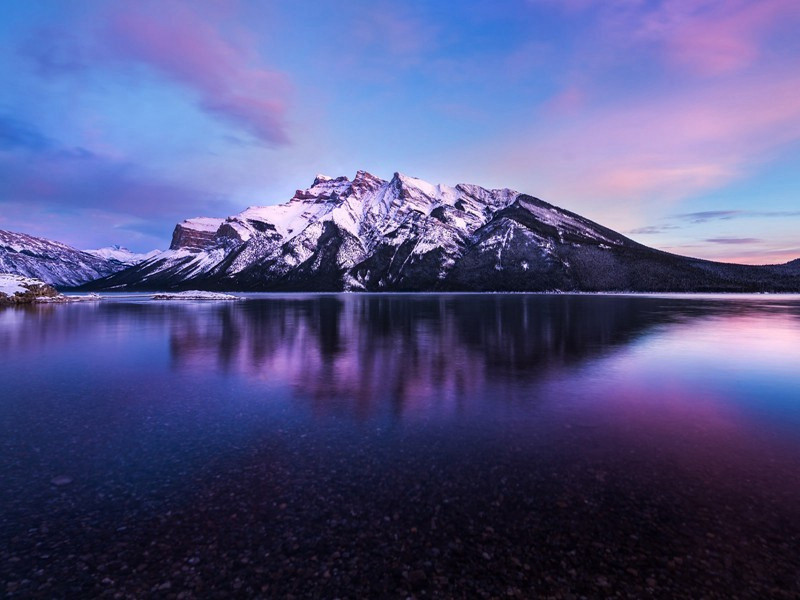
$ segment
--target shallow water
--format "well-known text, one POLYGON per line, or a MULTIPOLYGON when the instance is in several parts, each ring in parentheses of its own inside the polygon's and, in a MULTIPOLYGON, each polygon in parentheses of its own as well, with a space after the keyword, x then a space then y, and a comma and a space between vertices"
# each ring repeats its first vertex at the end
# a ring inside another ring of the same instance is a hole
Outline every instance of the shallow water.
POLYGON ((259 296, 236 302, 152 301, 143 296, 113 297, 101 302, 0 309, 0 576, 0 594, 15 597, 161 596, 166 597, 483 597, 642 597, 797 598, 800 584, 800 296, 349 295, 259 296))

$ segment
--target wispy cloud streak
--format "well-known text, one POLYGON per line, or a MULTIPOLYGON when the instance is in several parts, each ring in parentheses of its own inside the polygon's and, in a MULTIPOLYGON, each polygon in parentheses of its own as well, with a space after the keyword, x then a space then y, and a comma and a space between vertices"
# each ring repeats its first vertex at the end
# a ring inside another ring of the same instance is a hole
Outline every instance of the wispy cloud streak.
POLYGON ((756 3, 739 0, 662 0, 653 2, 584 0, 530 0, 535 7, 550 6, 581 25, 586 42, 575 47, 572 66, 562 87, 532 115, 532 125, 502 154, 497 169, 516 172, 528 168, 532 178, 582 208, 590 201, 612 203, 628 213, 640 204, 677 203, 750 176, 786 148, 800 140, 800 79, 795 52, 783 45, 798 43, 785 33, 800 25, 800 4, 792 0, 766 0, 756 3), (551 108, 575 98, 565 115, 551 108), (631 76, 624 70, 649 65, 631 76))
POLYGON ((194 3, 182 0, 143 0, 136 2, 110 2, 87 21, 75 24, 75 31, 67 32, 62 28, 48 27, 33 35, 20 50, 35 61, 40 74, 50 77, 72 76, 82 71, 94 69, 116 71, 127 66, 144 65, 161 77, 192 92, 201 110, 231 125, 241 128, 268 145, 283 145, 289 142, 287 122, 287 101, 291 87, 287 76, 266 66, 256 50, 249 31, 241 27, 226 29, 218 11, 219 3, 194 3))
POLYGON ((268 143, 281 144, 289 142, 284 120, 286 108, 284 100, 288 85, 285 77, 261 65, 258 56, 247 49, 233 43, 207 18, 202 18, 197 12, 197 5, 169 2, 124 4, 110 15, 105 32, 106 48, 119 59, 141 62, 179 83, 185 85, 197 93, 201 108, 243 126, 258 138, 268 143))
POLYGON ((699 224, 717 220, 727 220, 745 218, 775 218, 796 217, 800 216, 800 211, 763 211, 741 210, 715 210, 713 211, 702 211, 689 213, 677 214, 673 218, 699 224))
POLYGON ((757 238, 737 237, 719 237, 715 238, 708 238, 704 240, 707 242, 717 244, 734 245, 738 245, 743 244, 747 245, 752 244, 762 243, 763 240, 757 238))

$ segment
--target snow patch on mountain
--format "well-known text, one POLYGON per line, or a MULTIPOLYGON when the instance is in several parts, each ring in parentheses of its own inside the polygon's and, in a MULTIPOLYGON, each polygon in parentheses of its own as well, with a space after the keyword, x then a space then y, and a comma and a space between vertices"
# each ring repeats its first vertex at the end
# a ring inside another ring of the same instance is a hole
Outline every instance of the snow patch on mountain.
POLYGON ((565 232, 575 233, 579 235, 598 240, 611 244, 617 244, 618 242, 607 237, 598 231, 596 227, 592 227, 585 219, 570 214, 553 206, 542 206, 541 200, 538 204, 524 199, 519 200, 521 206, 537 218, 540 222, 555 227, 562 239, 565 232))
POLYGON ((153 250, 147 253, 133 253, 127 248, 116 245, 97 249, 84 250, 88 253, 103 259, 116 261, 127 266, 136 264, 160 254, 161 250, 153 250))
POLYGON ((221 219, 205 217, 196 217, 194 218, 188 219, 183 223, 187 226, 198 231, 215 232, 221 224, 221 219))

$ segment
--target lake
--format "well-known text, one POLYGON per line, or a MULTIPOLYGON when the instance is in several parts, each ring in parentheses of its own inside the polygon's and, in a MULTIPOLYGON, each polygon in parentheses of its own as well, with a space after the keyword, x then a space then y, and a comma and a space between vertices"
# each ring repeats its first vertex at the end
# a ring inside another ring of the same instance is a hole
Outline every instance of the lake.
POLYGON ((257 295, 235 302, 151 301, 145 296, 113 296, 100 302, 0 308, 0 597, 320 598, 439 597, 797 598, 800 594, 800 296, 459 295, 340 295, 257 295))

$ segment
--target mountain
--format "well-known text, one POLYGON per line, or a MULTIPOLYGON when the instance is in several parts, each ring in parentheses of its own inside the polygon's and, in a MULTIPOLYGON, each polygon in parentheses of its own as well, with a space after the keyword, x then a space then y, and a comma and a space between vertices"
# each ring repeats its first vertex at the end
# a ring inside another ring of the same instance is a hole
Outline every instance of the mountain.
POLYGON ((154 257, 161 252, 158 250, 153 250, 147 253, 132 253, 129 249, 116 245, 92 250, 84 250, 88 253, 104 259, 118 262, 126 266, 134 265, 154 257))
POLYGON ((317 176, 309 188, 299 190, 284 204, 251 208, 228 218, 197 217, 176 225, 169 250, 122 271, 85 286, 89 289, 185 289, 273 291, 426 291, 473 290, 478 291, 551 290, 610 291, 800 291, 800 265, 762 266, 732 265, 679 256, 646 247, 610 229, 534 197, 507 189, 487 189, 474 185, 435 185, 396 172, 389 182, 361 170, 354 178, 317 176))
POLYGON ((129 264, 89 252, 82 251, 58 242, 21 233, 0 230, 0 273, 9 273, 39 279, 49 284, 61 287, 73 287, 111 274, 126 268, 129 264))

